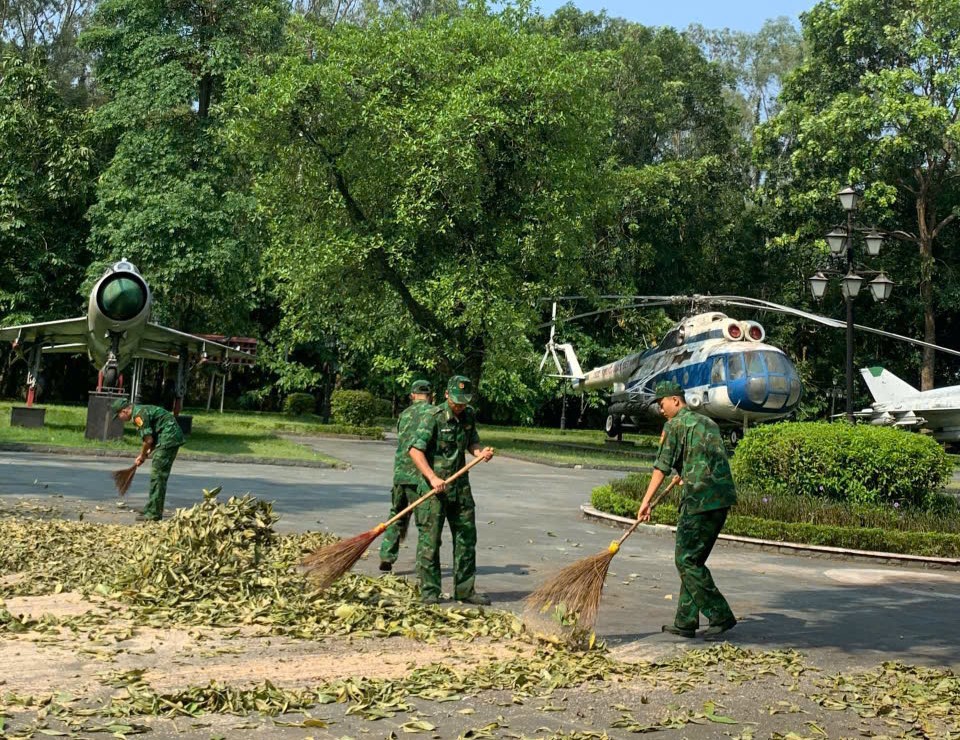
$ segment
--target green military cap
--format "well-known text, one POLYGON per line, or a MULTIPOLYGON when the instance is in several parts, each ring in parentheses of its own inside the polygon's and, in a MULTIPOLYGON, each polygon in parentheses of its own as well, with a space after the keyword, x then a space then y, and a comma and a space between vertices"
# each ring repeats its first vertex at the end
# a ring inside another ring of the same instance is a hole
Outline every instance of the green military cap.
POLYGON ((655 400, 659 401, 659 400, 670 397, 677 396, 684 399, 684 391, 680 384, 674 381, 661 381, 656 385, 654 394, 655 400))
POLYGON ((128 399, 124 398, 119 398, 112 402, 111 407, 113 414, 113 418, 116 419, 121 411, 126 408, 132 405, 132 404, 128 399))
POLYGON ((457 375, 450 378, 446 389, 450 399, 455 403, 460 404, 467 404, 471 402, 473 397, 473 389, 472 382, 466 377, 461 375, 457 375))
POLYGON ((417 379, 411 384, 409 392, 411 394, 428 394, 432 392, 432 387, 429 381, 422 379, 417 379))

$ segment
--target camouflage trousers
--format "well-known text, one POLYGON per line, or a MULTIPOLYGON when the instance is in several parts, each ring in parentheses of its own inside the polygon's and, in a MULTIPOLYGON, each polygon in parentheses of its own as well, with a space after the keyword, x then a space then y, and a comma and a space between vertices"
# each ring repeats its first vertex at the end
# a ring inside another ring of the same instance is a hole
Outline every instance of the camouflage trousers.
POLYGON ((143 517, 157 521, 162 520, 167 484, 173 463, 179 451, 179 447, 156 448, 151 456, 152 466, 148 502, 143 511, 143 517))
MULTIPOLYGON (((390 525, 386 530, 382 539, 379 553, 381 561, 392 563, 396 562, 398 555, 400 542, 406 537, 410 519, 410 515, 407 516, 390 525)), ((389 518, 393 518, 398 513, 404 509, 417 498, 417 484, 394 484, 392 491, 392 500, 389 518)))
POLYGON ((681 512, 676 533, 675 563, 681 579, 681 590, 675 618, 675 626, 682 629, 696 629, 699 625, 699 613, 704 613, 711 625, 725 623, 734 617, 728 603, 716 586, 709 570, 705 564, 726 520, 729 509, 724 508, 696 514, 688 514, 681 512))
POLYGON ((461 485, 429 499, 415 509, 416 523, 419 531, 417 549, 417 573, 420 583, 422 597, 439 597, 441 592, 440 547, 444 521, 449 521, 453 544, 453 557, 454 599, 463 599, 473 595, 475 587, 477 533, 475 519, 475 505, 469 485, 461 485))

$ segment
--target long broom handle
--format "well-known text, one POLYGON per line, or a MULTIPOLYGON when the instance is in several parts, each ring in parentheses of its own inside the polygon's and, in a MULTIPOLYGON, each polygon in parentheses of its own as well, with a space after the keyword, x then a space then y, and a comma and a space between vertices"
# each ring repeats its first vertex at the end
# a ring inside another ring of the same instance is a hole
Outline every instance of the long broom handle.
MULTIPOLYGON (((384 529, 410 513, 414 509, 429 498, 435 495, 435 490, 431 490, 409 505, 404 509, 388 520, 379 526, 384 529)), ((444 481, 444 484, 448 484, 465 474, 474 466, 485 460, 483 457, 476 457, 444 481)))
MULTIPOLYGON (((650 504, 651 509, 657 505, 662 499, 666 497, 675 486, 682 483, 681 476, 674 476, 668 485, 659 493, 654 497, 650 504)), ((611 552, 616 552, 623 543, 637 528, 641 523, 638 518, 623 535, 619 540, 612 542, 609 548, 611 552)))

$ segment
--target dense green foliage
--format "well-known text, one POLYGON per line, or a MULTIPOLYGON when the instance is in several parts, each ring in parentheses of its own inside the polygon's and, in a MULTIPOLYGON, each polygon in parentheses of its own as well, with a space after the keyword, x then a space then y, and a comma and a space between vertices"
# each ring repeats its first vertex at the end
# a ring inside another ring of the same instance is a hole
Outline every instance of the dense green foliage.
POLYGON ((310 393, 291 393, 285 397, 283 407, 284 412, 290 414, 297 416, 314 412, 316 407, 316 399, 310 393))
POLYGON ((372 394, 366 391, 337 390, 333 394, 331 400, 331 412, 332 418, 336 424, 359 426, 372 426, 382 410, 382 406, 372 394))
MULTIPOLYGON (((332 387, 362 388, 397 405, 413 377, 465 373, 478 382, 481 419, 508 423, 557 422, 563 402, 558 383, 537 371, 548 295, 585 295, 569 312, 610 305, 609 294, 740 293, 807 308, 803 282, 824 260, 822 236, 842 215, 834 193, 848 183, 864 190, 863 217, 897 236, 877 261, 899 285, 883 308, 858 302, 858 319, 957 345, 960 237, 956 227, 957 5, 946 0, 832 0, 814 5, 797 29, 782 18, 767 22, 756 35, 725 30, 652 28, 566 5, 545 18, 522 4, 497 9, 483 2, 365 3, 321 7, 262 0, 177 5, 151 0, 10 3, 0 56, 0 322, 80 314, 85 290, 104 264, 125 256, 136 263, 155 291, 155 318, 184 330, 260 337, 258 366, 237 384, 247 406, 276 409, 286 391, 310 391, 325 409, 332 387)), ((787 318, 767 316, 768 338, 796 359, 807 389, 801 413, 810 417, 830 410, 825 392, 843 375, 840 334, 787 318)), ((575 343, 584 367, 614 359, 658 339, 679 314, 623 312, 563 326, 561 338, 575 343)), ((884 364, 910 381, 922 366, 922 385, 955 380, 957 364, 873 337, 856 341, 856 363, 884 364)), ((82 374, 61 357, 47 360, 53 390, 82 383, 82 374)), ((0 393, 13 394, 24 370, 0 347, 0 393)), ((568 424, 588 424, 601 399, 593 392, 574 413, 570 398, 568 424)), ((823 313, 841 312, 836 295, 829 295, 823 313)))
POLYGON ((784 423, 753 428, 738 447, 731 466, 738 487, 768 494, 791 494, 801 496, 817 496, 860 504, 894 504, 918 507, 927 506, 949 479, 954 466, 940 445, 930 437, 907 433, 897 429, 839 423, 784 423))

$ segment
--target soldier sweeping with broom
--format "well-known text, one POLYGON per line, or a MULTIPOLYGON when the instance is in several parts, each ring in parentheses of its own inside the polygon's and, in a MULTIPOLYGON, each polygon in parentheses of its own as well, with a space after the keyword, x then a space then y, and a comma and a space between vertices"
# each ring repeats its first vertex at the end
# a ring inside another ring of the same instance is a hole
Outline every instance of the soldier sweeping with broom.
POLYGON ((147 520, 158 521, 162 519, 167 483, 172 466, 180 447, 184 444, 184 436, 175 416, 170 412, 158 406, 146 405, 135 405, 125 399, 118 399, 112 403, 113 416, 120 419, 125 423, 132 420, 143 443, 134 465, 127 472, 129 476, 124 482, 125 486, 120 492, 124 493, 137 469, 149 457, 153 458, 148 502, 142 513, 137 516, 137 520, 147 520))
POLYGON ((438 492, 415 510, 418 530, 417 569, 421 590, 421 600, 428 604, 438 604, 441 592, 441 576, 439 552, 444 521, 449 521, 453 543, 454 598, 460 602, 479 605, 490 605, 489 597, 475 591, 476 557, 476 540, 475 505, 466 474, 448 485, 444 479, 464 467, 466 451, 481 460, 490 460, 495 452, 489 447, 481 448, 473 409, 468 405, 472 399, 472 383, 465 376, 454 376, 449 380, 446 391, 446 402, 430 409, 421 416, 409 453, 422 477, 420 493, 433 490, 438 492))
MULTIPOLYGON (((430 408, 432 389, 428 381, 420 379, 412 383, 410 389, 410 405, 400 414, 397 424, 398 445, 395 458, 390 516, 391 518, 404 509, 417 497, 417 491, 421 476, 409 455, 412 436, 418 425, 421 413, 430 408)), ((380 546, 380 571, 390 572, 398 556, 400 542, 405 538, 410 519, 409 514, 387 528, 380 546)))
POLYGON ((694 638, 701 611, 710 622, 703 636, 712 639, 735 626, 736 620, 726 600, 715 585, 706 562, 724 524, 730 507, 736 503, 736 493, 727 456, 717 423, 688 409, 681 385, 667 381, 656 384, 655 397, 666 420, 652 476, 637 516, 639 521, 649 521, 651 514, 651 500, 666 475, 675 470, 683 476, 682 497, 676 535, 675 560, 681 579, 681 589, 674 624, 662 626, 662 631, 687 638, 694 638))

